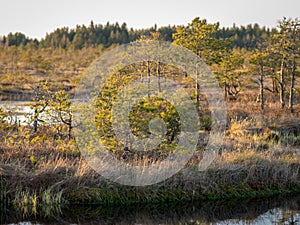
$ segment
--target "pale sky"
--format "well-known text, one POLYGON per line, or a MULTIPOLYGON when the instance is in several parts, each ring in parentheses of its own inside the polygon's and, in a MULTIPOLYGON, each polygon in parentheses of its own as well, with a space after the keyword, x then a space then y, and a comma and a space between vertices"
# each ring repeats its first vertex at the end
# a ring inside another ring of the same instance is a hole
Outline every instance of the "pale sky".
POLYGON ((47 32, 50 33, 56 28, 66 26, 73 28, 78 24, 82 24, 89 25, 91 20, 96 24, 100 23, 102 24, 119 22, 119 24, 126 22, 129 28, 148 28, 157 23, 158 27, 168 25, 187 25, 195 17, 205 18, 211 23, 219 21, 222 27, 232 26, 232 24, 243 25, 258 23, 263 26, 271 27, 275 27, 278 20, 284 17, 296 17, 300 18, 300 0, 204 0, 149 0, 145 1, 141 0, 112 0, 108 1, 96 0, 0 0, 0 36, 5 35, 10 32, 21 32, 30 37, 39 38, 44 37, 47 32))

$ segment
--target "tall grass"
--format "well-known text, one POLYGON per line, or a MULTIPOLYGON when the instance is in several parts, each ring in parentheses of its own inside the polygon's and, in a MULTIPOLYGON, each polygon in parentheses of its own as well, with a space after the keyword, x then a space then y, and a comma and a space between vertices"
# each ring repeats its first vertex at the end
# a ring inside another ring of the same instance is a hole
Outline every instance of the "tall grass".
MULTIPOLYGON (((257 116, 260 109, 249 110, 246 106, 250 101, 248 96, 246 100, 242 99, 235 103, 229 102, 229 112, 228 127, 220 154, 214 162, 206 171, 198 171, 198 165, 202 158, 203 150, 207 142, 207 134, 202 134, 198 150, 182 171, 165 181, 151 186, 137 187, 122 186, 105 179, 91 169, 84 159, 82 159, 74 141, 56 135, 55 127, 40 127, 39 133, 33 133, 30 127, 7 127, 0 129, 0 173, 2 181, 1 188, 6 193, 5 198, 8 202, 18 208, 24 208, 23 213, 40 209, 44 205, 52 206, 75 203, 123 204, 157 202, 190 201, 204 199, 237 198, 259 196, 300 190, 300 150, 299 146, 300 126, 298 114, 290 115, 274 110, 267 109, 263 117, 257 116)), ((133 158, 125 163, 136 165, 147 165, 149 158, 139 159, 133 158)), ((105 171, 111 168, 100 168, 105 171)))

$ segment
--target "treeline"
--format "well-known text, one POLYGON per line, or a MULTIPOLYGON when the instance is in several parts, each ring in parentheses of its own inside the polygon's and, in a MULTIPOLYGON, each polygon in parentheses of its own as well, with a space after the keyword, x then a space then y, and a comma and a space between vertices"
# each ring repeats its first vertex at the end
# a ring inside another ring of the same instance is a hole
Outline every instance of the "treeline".
MULTIPOLYGON (((121 26, 117 23, 111 24, 109 22, 105 25, 99 24, 95 24, 92 20, 89 26, 81 25, 77 25, 76 28, 71 29, 67 27, 59 28, 43 37, 40 41, 36 39, 32 39, 19 32, 15 33, 10 33, 0 39, 0 44, 2 47, 9 46, 25 46, 29 45, 33 47, 58 48, 66 49, 68 48, 81 49, 85 47, 95 47, 99 45, 106 47, 108 47, 114 44, 125 44, 139 39, 143 36, 150 36, 152 32, 157 32, 164 41, 173 41, 172 35, 176 32, 177 26, 166 26, 158 28, 156 25, 146 29, 138 29, 128 28, 125 22, 121 26)), ((238 27, 234 25, 230 28, 219 28, 215 35, 217 39, 230 39, 231 41, 230 48, 241 48, 252 49, 257 47, 257 44, 260 39, 268 37, 277 32, 276 28, 271 29, 265 27, 261 27, 257 24, 252 25, 242 26, 238 27)))
POLYGON ((2 37, 0 41, 1 46, 24 46, 31 45, 43 47, 60 48, 64 49, 68 48, 81 49, 85 47, 95 47, 99 45, 106 47, 108 47, 114 44, 125 44, 138 39, 143 36, 149 36, 153 32, 158 32, 163 39, 167 41, 172 41, 172 35, 176 30, 176 26, 168 26, 157 28, 156 25, 152 27, 145 29, 138 29, 128 28, 126 23, 123 23, 120 27, 119 23, 111 24, 109 22, 105 25, 99 24, 95 24, 92 20, 89 26, 82 25, 78 25, 73 29, 67 28, 69 27, 58 28, 54 31, 48 34, 43 38, 39 41, 36 39, 32 39, 27 37, 23 34, 18 32, 14 34, 10 33, 7 35, 2 37))
POLYGON ((233 27, 229 28, 222 28, 217 30, 216 37, 219 39, 225 39, 229 38, 231 41, 230 47, 235 48, 239 48, 254 49, 258 47, 258 42, 259 44, 260 40, 268 38, 278 32, 279 31, 275 28, 266 28, 265 26, 261 27, 257 24, 252 25, 250 24, 246 26, 242 26, 238 27, 234 24, 233 27))

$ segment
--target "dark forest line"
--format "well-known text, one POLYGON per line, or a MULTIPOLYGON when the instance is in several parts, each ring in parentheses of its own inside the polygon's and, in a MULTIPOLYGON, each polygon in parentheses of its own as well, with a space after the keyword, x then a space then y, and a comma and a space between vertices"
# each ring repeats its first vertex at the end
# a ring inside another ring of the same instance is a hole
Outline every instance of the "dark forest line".
MULTIPOLYGON (((161 39, 167 41, 173 41, 173 35, 179 26, 172 25, 159 27, 155 25, 149 28, 139 29, 128 28, 126 23, 119 24, 118 22, 112 23, 107 22, 105 25, 100 24, 96 24, 92 21, 88 26, 84 25, 78 25, 74 28, 65 27, 59 28, 49 33, 47 33, 45 37, 40 40, 31 38, 20 32, 10 33, 4 36, 0 37, 0 46, 4 47, 9 46, 30 46, 35 48, 39 47, 48 48, 60 48, 65 49, 70 48, 81 49, 85 47, 95 47, 101 45, 105 47, 109 47, 114 44, 125 44, 139 39, 143 36, 151 36, 152 31, 160 34, 161 39)), ((218 28, 215 37, 219 39, 230 39, 231 43, 230 48, 240 48, 253 49, 257 47, 257 43, 263 38, 269 37, 273 34, 278 32, 276 28, 267 28, 258 24, 243 26, 236 26, 234 23, 232 27, 222 28, 218 28)))

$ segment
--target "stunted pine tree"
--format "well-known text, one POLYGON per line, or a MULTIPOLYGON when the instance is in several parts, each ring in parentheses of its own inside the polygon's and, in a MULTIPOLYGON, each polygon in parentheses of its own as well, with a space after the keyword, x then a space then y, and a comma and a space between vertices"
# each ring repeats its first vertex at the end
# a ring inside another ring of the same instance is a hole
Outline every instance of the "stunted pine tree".
POLYGON ((175 33, 173 35, 174 43, 180 45, 189 49, 195 53, 203 59, 206 64, 211 65, 215 63, 218 64, 222 59, 223 54, 227 50, 226 47, 227 44, 226 41, 216 38, 216 34, 219 27, 219 23, 210 24, 204 19, 202 20, 198 17, 186 26, 178 26, 175 33))
POLYGON ((257 73, 258 77, 259 89, 258 102, 259 100, 261 110, 263 111, 264 109, 265 99, 264 95, 265 85, 265 79, 269 63, 270 54, 267 48, 268 47, 266 41, 263 40, 262 39, 258 45, 258 48, 253 51, 250 57, 249 62, 253 65, 254 73, 257 73))
POLYGON ((230 99, 236 99, 237 94, 240 92, 241 85, 240 84, 240 77, 242 73, 242 69, 244 61, 243 57, 238 53, 230 53, 223 56, 222 60, 218 66, 218 70, 216 73, 219 80, 224 89, 224 92, 225 98, 230 97, 230 99))
MULTIPOLYGON (((219 23, 209 24, 206 19, 201 20, 198 16, 193 21, 186 26, 178 26, 175 33, 173 35, 174 43, 187 48, 192 51, 200 57, 206 64, 211 65, 219 65, 222 61, 223 58, 229 51, 227 47, 228 44, 226 40, 218 39, 216 37, 217 32, 219 28, 219 23)), ((196 71, 196 97, 198 105, 199 103, 199 90, 201 86, 198 80, 198 77, 200 69, 197 65, 195 65, 196 71)))
POLYGON ((67 126, 67 128, 68 138, 71 139, 72 135, 72 131, 73 125, 72 123, 73 115, 71 111, 71 102, 69 98, 69 94, 64 90, 62 90, 55 92, 53 98, 50 102, 49 113, 51 116, 53 118, 58 122, 67 126))
POLYGON ((289 105, 289 109, 293 112, 293 102, 295 79, 296 75, 297 63, 297 58, 299 58, 300 47, 299 40, 299 36, 300 23, 298 19, 288 19, 284 17, 283 19, 279 21, 279 33, 277 33, 272 36, 273 42, 273 52, 277 54, 280 62, 279 71, 278 70, 279 79, 278 77, 280 91, 279 92, 279 97, 282 109, 286 106, 285 100, 285 96, 287 76, 290 75, 291 82, 290 86, 289 105))
POLYGON ((52 100, 53 94, 51 90, 50 91, 49 85, 47 81, 43 82, 42 82, 34 88, 34 93, 33 102, 31 105, 31 107, 33 110, 34 111, 32 117, 33 122, 34 132, 37 132, 38 127, 38 123, 40 123, 44 122, 42 115, 45 111, 46 109, 49 105, 51 98, 52 100))
POLYGON ((293 112, 294 98, 295 87, 295 83, 296 75, 298 75, 299 74, 297 70, 298 64, 297 65, 298 60, 300 57, 300 22, 297 18, 293 20, 291 20, 290 18, 288 27, 289 33, 289 46, 288 50, 289 52, 290 58, 288 62, 288 67, 290 71, 291 75, 291 79, 289 95, 289 108, 291 112, 293 112))

